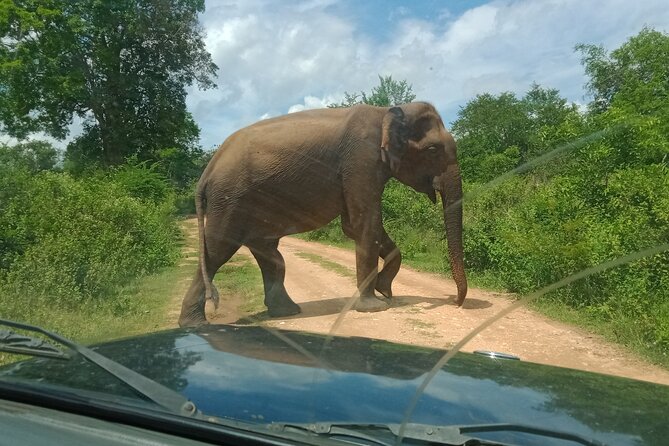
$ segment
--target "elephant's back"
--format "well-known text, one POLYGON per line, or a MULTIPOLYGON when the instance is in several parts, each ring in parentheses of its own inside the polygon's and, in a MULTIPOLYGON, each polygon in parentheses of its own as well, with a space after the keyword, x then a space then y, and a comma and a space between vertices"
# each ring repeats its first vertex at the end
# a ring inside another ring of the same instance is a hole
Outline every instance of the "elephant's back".
POLYGON ((345 133, 346 110, 317 110, 297 113, 261 121, 234 133, 221 147, 203 174, 202 182, 205 188, 219 195, 216 200, 229 206, 234 206, 238 216, 242 215, 255 236, 271 235, 278 236, 313 229, 328 222, 341 213, 343 205, 342 201, 341 168, 342 159, 341 140, 345 133))
POLYGON ((347 109, 321 109, 298 112, 259 121, 234 133, 223 143, 212 161, 212 173, 234 170, 240 173, 247 173, 252 177, 250 181, 256 182, 274 178, 278 181, 294 182, 314 177, 328 178, 337 173, 340 168, 342 141, 346 138, 347 118, 350 113, 347 109))
POLYGON ((315 145, 325 146, 335 141, 345 126, 349 111, 345 109, 319 109, 317 110, 308 110, 259 121, 239 131, 237 135, 238 140, 243 140, 247 147, 254 148, 261 148, 265 150, 281 150, 302 149, 315 145))

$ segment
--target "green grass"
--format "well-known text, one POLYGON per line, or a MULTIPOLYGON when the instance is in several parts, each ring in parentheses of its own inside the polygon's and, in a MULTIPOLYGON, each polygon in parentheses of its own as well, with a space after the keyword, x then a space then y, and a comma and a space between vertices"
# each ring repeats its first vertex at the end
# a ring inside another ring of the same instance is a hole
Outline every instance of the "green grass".
POLYGON ((224 296, 235 296, 232 300, 239 303, 238 311, 244 314, 252 314, 265 311, 264 298, 264 292, 261 273, 256 263, 250 258, 243 255, 237 254, 227 263, 220 268, 215 278, 214 282, 224 300, 224 296))
POLYGON ((297 252, 296 255, 301 258, 317 264, 324 268, 337 274, 344 277, 351 278, 355 278, 356 276, 355 272, 348 268, 336 262, 331 261, 326 258, 316 254, 304 252, 297 252))
MULTIPOLYGON (((167 315, 174 294, 185 292, 186 279, 190 278, 193 272, 190 268, 168 267, 156 274, 139 279, 122 288, 116 298, 107 300, 91 300, 84 302, 77 308, 63 308, 45 299, 35 299, 28 306, 22 301, 7 302, 0 298, 0 305, 3 309, 1 317, 43 327, 80 343, 88 344, 160 330, 169 326, 167 315)), ((16 361, 16 356, 0 353, 0 364, 16 361)))

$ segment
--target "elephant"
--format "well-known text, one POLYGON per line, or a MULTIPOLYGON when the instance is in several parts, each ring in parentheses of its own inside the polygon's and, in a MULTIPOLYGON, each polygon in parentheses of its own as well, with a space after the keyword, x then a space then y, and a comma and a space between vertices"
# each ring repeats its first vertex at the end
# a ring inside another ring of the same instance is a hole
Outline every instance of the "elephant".
POLYGON ((218 149, 205 169, 196 187, 195 200, 199 237, 199 266, 183 301, 179 321, 181 327, 207 324, 204 309, 207 298, 218 304, 218 293, 212 282, 214 274, 243 245, 249 249, 260 267, 264 289, 264 302, 271 317, 284 317, 300 313, 300 308, 289 296, 284 286, 285 264, 278 247, 280 237, 320 228, 340 215, 344 233, 355 241, 357 287, 359 293, 354 309, 363 313, 388 309, 392 296, 392 282, 400 268, 401 254, 382 224, 381 199, 385 184, 392 177, 426 195, 435 204, 438 191, 444 207, 444 218, 450 264, 457 287, 456 305, 461 306, 467 294, 467 281, 464 269, 462 233, 462 185, 454 138, 447 130, 434 106, 425 102, 414 102, 391 107, 379 107, 363 104, 350 107, 308 110, 259 121, 232 134, 218 149), (379 258, 383 259, 383 266, 379 272, 379 258))

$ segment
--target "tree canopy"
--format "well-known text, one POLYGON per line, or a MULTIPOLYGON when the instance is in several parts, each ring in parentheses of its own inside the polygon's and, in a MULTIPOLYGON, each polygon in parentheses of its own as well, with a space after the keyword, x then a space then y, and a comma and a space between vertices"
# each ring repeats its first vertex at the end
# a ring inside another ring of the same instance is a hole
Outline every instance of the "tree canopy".
POLYGON ((338 104, 331 104, 327 107, 333 108, 348 107, 361 103, 383 107, 389 107, 411 102, 415 99, 416 95, 412 92, 412 86, 406 80, 398 81, 392 79, 392 76, 379 76, 379 85, 372 88, 369 94, 363 91, 359 93, 351 93, 345 92, 344 100, 338 104))
POLYGON ((563 126, 576 125, 581 119, 576 106, 567 102, 556 89, 544 88, 534 83, 528 92, 520 99, 513 93, 507 91, 496 96, 488 93, 478 95, 461 109, 451 129, 458 142, 458 152, 464 178, 470 181, 486 182, 547 151, 563 136, 570 137, 569 131, 565 136, 563 126))
POLYGON ((32 173, 54 169, 59 160, 59 156, 58 152, 49 142, 36 140, 21 143, 14 145, 0 144, 0 172, 4 169, 10 169, 23 168, 32 173))
POLYGON ((593 112, 604 112, 616 101, 629 103, 644 113, 650 113, 657 110, 657 106, 669 100, 669 35, 653 29, 645 28, 640 33, 631 38, 620 47, 608 53, 603 47, 589 44, 580 44, 575 47, 582 55, 582 62, 590 79, 586 86, 594 98, 589 107, 593 112), (646 102, 651 98, 651 103, 646 102))
POLYGON ((19 138, 40 131, 60 139, 64 139, 75 116, 83 120, 83 133, 68 146, 68 157, 98 160, 108 165, 118 164, 131 154, 147 159, 152 158, 155 151, 170 147, 188 150, 196 144, 200 131, 185 107, 186 87, 195 83, 202 89, 213 87, 213 77, 217 69, 204 46, 202 29, 198 23, 198 14, 204 10, 204 0, 0 0, 0 131, 19 138))

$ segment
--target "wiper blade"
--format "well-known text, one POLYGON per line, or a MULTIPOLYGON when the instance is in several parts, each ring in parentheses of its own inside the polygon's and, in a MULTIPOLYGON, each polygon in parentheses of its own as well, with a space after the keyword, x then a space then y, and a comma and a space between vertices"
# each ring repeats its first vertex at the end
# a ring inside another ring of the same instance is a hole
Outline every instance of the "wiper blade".
MULTIPOLYGON (((115 377, 147 398, 162 407, 173 413, 191 417, 198 416, 199 412, 194 404, 182 395, 130 369, 86 347, 80 345, 59 335, 39 327, 7 320, 0 319, 0 325, 7 326, 23 330, 39 333, 78 353, 91 362, 115 377)), ((27 354, 33 354, 37 356, 47 356, 41 348, 37 348, 37 353, 32 352, 31 348, 18 347, 20 351, 16 351, 17 347, 8 343, 0 342, 0 351, 27 354)), ((20 335, 3 329, 2 333, 8 332, 8 338, 13 339, 23 338, 31 341, 43 341, 20 335)), ((59 350, 52 346, 55 351, 59 350)))
POLYGON ((606 444, 594 439, 589 439, 577 434, 551 429, 547 429, 529 425, 505 423, 500 423, 496 424, 489 424, 471 425, 455 426, 461 434, 472 433, 497 432, 515 432, 535 435, 550 438, 559 439, 576 443, 586 446, 604 446, 606 444))
MULTIPOLYGON (((574 442, 586 446, 604 446, 604 443, 575 434, 527 425, 502 423, 496 424, 464 425, 443 426, 409 423, 405 427, 401 440, 421 441, 456 446, 493 445, 504 446, 509 444, 473 436, 471 434, 498 432, 513 432, 522 433, 574 442)), ((398 443, 401 424, 367 423, 357 423, 318 422, 316 423, 273 423, 267 426, 269 430, 287 433, 299 431, 329 438, 350 438, 390 446, 398 443)))
POLYGON ((72 355, 59 349, 53 345, 41 339, 34 338, 18 334, 10 330, 0 330, 0 351, 19 354, 24 354, 32 356, 38 356, 50 358, 65 359, 70 359, 72 355))

